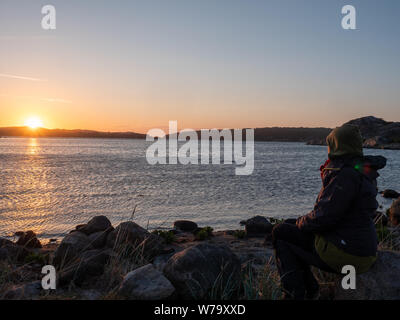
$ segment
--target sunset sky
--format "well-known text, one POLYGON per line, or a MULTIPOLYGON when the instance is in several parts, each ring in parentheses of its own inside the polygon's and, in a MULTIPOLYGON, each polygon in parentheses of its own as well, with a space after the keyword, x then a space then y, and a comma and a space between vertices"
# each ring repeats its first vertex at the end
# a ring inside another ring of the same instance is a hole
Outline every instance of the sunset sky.
POLYGON ((60 0, 42 1, 0 0, 0 127, 25 125, 27 118, 38 117, 47 128, 85 129, 146 132, 149 128, 166 128, 169 120, 178 120, 180 128, 295 126, 321 126, 334 127, 353 118, 372 115, 393 121, 400 121, 400 0, 275 0, 228 0, 90 1, 60 0), (49 3, 55 6, 57 13, 57 29, 49 31, 41 30, 41 7, 49 3), (341 25, 341 7, 347 4, 353 4, 357 10, 357 30, 342 30, 341 25))

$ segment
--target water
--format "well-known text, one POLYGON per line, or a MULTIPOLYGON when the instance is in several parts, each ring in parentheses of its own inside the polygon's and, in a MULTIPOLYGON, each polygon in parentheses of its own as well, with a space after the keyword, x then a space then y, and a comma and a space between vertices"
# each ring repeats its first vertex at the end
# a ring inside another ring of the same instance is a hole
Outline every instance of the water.
MULTIPOLYGON (((128 220, 136 206, 134 220, 148 229, 171 226, 175 219, 189 219, 195 221, 201 226, 209 225, 216 229, 239 229, 239 221, 257 215, 280 217, 297 217, 311 210, 321 185, 318 168, 326 157, 326 147, 310 146, 298 143, 255 142, 255 169, 251 176, 238 176, 234 174, 235 165, 148 165, 144 154, 149 143, 140 140, 74 139, 48 139, 2 138, 0 142, 0 236, 8 236, 19 230, 33 230, 42 238, 60 237, 79 224, 87 222, 94 215, 107 215, 115 226, 121 221, 128 220)), ((389 188, 400 190, 400 151, 382 150, 366 150, 365 154, 380 154, 388 158, 388 166, 382 170, 378 183, 381 189, 389 188)), ((390 200, 379 199, 386 206, 390 205, 390 200)))

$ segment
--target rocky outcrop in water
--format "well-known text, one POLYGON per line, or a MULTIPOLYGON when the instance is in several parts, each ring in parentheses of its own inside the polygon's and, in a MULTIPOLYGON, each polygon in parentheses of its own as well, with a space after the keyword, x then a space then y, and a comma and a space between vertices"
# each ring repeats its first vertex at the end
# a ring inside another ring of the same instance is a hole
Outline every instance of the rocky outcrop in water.
POLYGON ((239 223, 244 226, 245 226, 246 235, 249 237, 264 237, 272 232, 273 226, 268 220, 267 218, 260 216, 256 216, 254 217, 239 223))
POLYGON ((193 232, 197 230, 198 229, 198 225, 195 222, 187 220, 178 220, 174 222, 174 228, 180 231, 189 232, 193 232))
MULTIPOLYGON (((391 149, 400 150, 400 122, 389 122, 382 119, 371 116, 354 119, 345 124, 351 124, 357 126, 360 130, 361 133, 364 140, 363 145, 366 148, 391 149)), ((313 145, 326 145, 325 138, 321 139, 314 138, 309 140, 306 144, 313 145)))
POLYGON ((25 232, 19 231, 14 234, 20 238, 17 241, 17 245, 23 246, 27 248, 42 248, 42 246, 40 242, 37 238, 36 234, 31 230, 25 232))
POLYGON ((400 196, 400 194, 394 190, 390 189, 387 189, 385 190, 381 192, 380 192, 384 198, 393 198, 391 199, 399 198, 400 196))

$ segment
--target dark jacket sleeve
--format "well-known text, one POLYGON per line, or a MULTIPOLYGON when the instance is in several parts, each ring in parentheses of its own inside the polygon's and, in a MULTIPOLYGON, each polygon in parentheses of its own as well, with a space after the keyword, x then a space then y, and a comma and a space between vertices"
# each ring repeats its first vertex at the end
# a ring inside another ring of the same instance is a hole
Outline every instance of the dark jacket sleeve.
POLYGON ((296 224, 298 228, 304 231, 317 233, 327 231, 333 229, 342 219, 346 213, 350 209, 357 194, 359 187, 360 180, 356 172, 351 168, 344 168, 337 173, 332 173, 332 176, 327 184, 322 189, 313 210, 308 214, 297 219, 296 224))

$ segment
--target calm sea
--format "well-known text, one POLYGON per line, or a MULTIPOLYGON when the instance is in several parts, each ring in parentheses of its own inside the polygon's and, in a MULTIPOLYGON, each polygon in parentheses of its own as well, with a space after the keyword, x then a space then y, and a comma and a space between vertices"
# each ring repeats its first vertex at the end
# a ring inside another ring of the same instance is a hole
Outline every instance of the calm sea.
MULTIPOLYGON (((255 142, 255 168, 253 174, 248 176, 238 176, 234 174, 235 165, 149 165, 144 157, 148 143, 141 140, 73 139, 49 139, 1 138, 0 143, 0 236, 11 236, 15 231, 32 229, 42 238, 60 237, 77 225, 86 222, 95 215, 107 215, 114 225, 130 218, 135 207, 134 221, 149 229, 170 227, 175 219, 190 219, 202 226, 210 225, 215 229, 239 229, 239 221, 257 215, 280 217, 297 217, 311 210, 321 185, 318 168, 326 157, 326 147, 310 146, 298 143, 255 142)), ((382 150, 365 150, 366 154, 382 155, 388 158, 388 166, 382 170, 378 183, 380 189, 391 188, 400 191, 400 151, 382 150)), ((391 201, 379 198, 380 203, 387 207, 391 201)))

